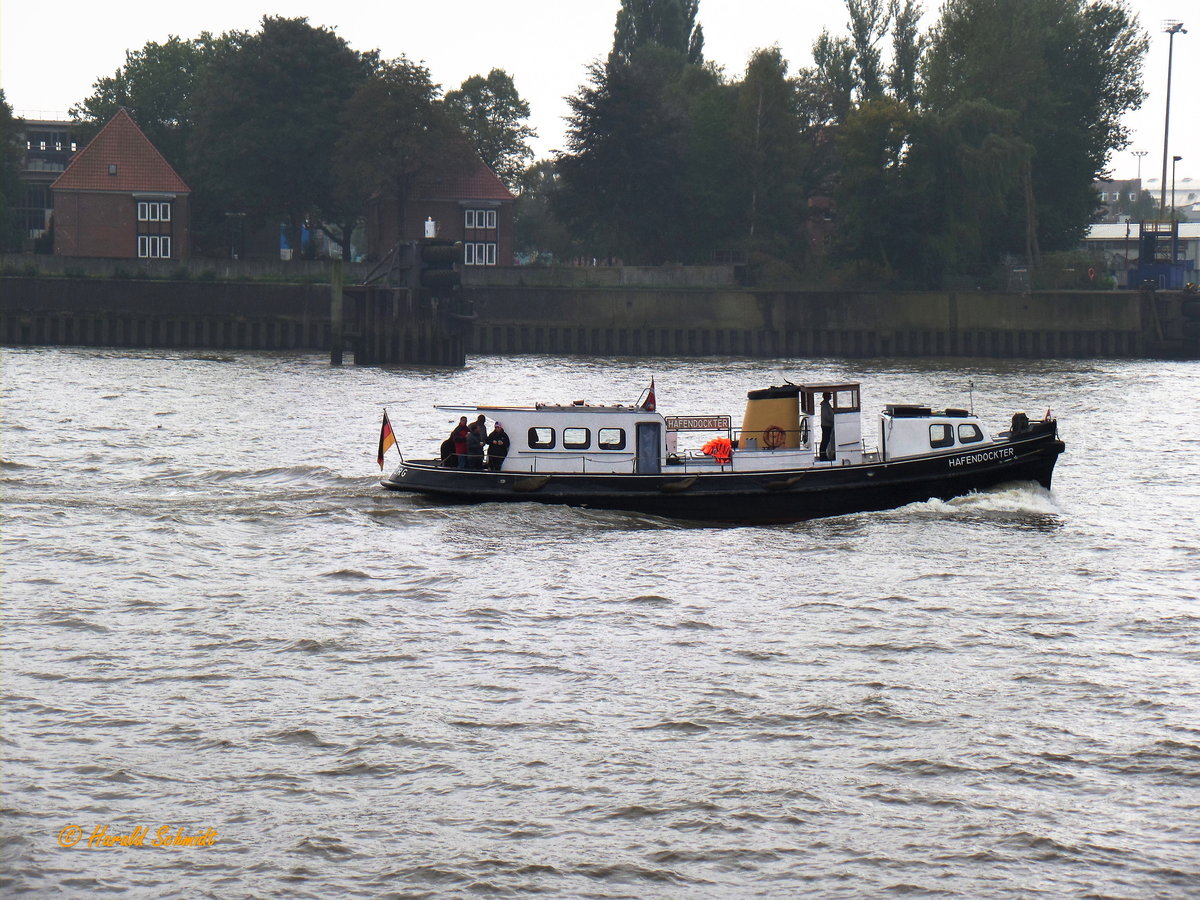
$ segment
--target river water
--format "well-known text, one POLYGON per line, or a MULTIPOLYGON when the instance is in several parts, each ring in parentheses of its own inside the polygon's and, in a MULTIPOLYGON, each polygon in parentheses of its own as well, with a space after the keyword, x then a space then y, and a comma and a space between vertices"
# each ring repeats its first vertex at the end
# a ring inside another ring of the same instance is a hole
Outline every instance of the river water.
POLYGON ((3 792, 0 819, 0 890, 8 896, 299 897, 1193 897, 1200 893, 1200 445, 1197 427, 1200 364, 1114 361, 915 361, 474 359, 465 371, 331 368, 323 356, 20 348, 3 351, 3 792), (449 507, 380 490, 374 453, 384 405, 405 451, 430 456, 451 424, 434 402, 634 401, 654 376, 662 412, 741 415, 746 392, 780 379, 862 381, 865 411, 892 401, 974 406, 997 431, 1018 408, 1037 418, 1052 405, 1067 445, 1052 492, 1020 485, 968 498, 786 526, 706 527, 628 514, 533 506, 449 507))

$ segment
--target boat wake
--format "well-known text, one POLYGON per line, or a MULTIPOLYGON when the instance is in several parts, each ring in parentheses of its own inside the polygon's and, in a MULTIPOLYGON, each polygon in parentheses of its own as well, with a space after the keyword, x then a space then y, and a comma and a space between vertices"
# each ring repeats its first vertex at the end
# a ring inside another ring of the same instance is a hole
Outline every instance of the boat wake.
POLYGON ((913 504, 888 512, 883 515, 902 516, 915 514, 927 514, 941 518, 949 516, 969 516, 996 519, 1056 518, 1063 514, 1053 494, 1037 483, 1031 482, 1010 482, 985 491, 975 492, 948 500, 933 499, 913 504))

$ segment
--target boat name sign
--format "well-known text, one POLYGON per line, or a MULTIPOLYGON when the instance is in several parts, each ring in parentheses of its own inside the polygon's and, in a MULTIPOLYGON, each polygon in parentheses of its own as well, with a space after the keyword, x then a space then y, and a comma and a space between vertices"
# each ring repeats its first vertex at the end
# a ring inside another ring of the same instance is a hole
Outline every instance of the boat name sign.
POLYGON ((1013 447, 1005 447, 953 458, 948 461, 951 468, 985 462, 998 461, 1012 458, 1016 454, 1013 447))
POLYGON ((665 416, 666 426, 669 431, 702 430, 729 430, 731 426, 730 416, 665 416))

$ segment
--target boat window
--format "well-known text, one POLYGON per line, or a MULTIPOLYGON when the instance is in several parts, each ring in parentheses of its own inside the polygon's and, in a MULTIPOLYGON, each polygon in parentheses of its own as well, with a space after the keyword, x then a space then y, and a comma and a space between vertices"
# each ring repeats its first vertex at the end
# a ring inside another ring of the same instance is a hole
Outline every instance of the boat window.
POLYGON ((977 442, 983 440, 983 436, 978 426, 971 424, 958 424, 958 438, 961 443, 966 443, 977 442))
POLYGON ((564 429, 563 434, 563 445, 564 449, 581 450, 588 449, 590 445, 590 434, 589 429, 581 427, 569 427, 564 429))
POLYGON ((952 446, 954 442, 953 434, 950 425, 943 423, 937 423, 929 426, 931 448, 938 448, 952 446))
POLYGON ((833 406, 839 412, 854 412, 859 411, 860 407, 859 402, 859 392, 854 389, 843 389, 834 392, 833 406))
POLYGON ((528 432, 528 444, 531 449, 548 449, 555 447, 555 434, 554 429, 547 427, 531 427, 528 432))
POLYGON ((609 427, 599 429, 598 434, 598 447, 602 450, 621 450, 625 448, 626 444, 626 440, 625 429, 609 427))

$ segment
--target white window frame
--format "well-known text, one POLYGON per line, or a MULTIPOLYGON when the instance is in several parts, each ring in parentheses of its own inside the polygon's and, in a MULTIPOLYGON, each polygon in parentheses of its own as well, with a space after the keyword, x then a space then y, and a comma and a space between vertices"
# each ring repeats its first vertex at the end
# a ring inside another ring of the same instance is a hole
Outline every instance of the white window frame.
POLYGON ((171 258, 171 237, 167 235, 138 235, 138 258, 167 259, 171 258))
POLYGON ((474 229, 476 220, 475 211, 474 209, 466 209, 465 214, 464 227, 468 229, 474 229))
POLYGON ((469 266, 497 266, 497 242, 464 242, 463 257, 463 264, 469 266))
POLYGON ((497 221, 496 210, 492 209, 488 209, 486 212, 486 228, 495 230, 497 226, 497 221))
POLYGON ((137 201, 137 215, 138 221, 156 221, 171 222, 171 206, 170 202, 137 201))

